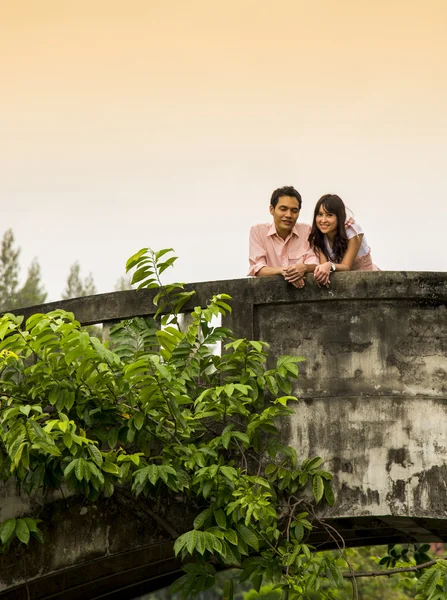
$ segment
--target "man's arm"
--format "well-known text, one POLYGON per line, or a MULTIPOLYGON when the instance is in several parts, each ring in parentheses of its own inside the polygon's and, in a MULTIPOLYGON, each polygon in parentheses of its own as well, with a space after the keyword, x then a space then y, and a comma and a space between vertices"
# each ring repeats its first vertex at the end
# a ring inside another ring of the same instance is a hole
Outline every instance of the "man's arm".
POLYGON ((284 275, 282 267, 272 267, 264 266, 266 267, 262 267, 258 272, 257 270, 256 276, 263 277, 269 276, 284 275))
POLYGON ((267 253, 265 246, 265 241, 264 237, 260 231, 259 226, 253 226, 250 231, 249 246, 249 262, 250 266, 248 276, 262 276, 260 277, 270 276, 283 275, 282 267, 276 267, 268 266, 267 253))

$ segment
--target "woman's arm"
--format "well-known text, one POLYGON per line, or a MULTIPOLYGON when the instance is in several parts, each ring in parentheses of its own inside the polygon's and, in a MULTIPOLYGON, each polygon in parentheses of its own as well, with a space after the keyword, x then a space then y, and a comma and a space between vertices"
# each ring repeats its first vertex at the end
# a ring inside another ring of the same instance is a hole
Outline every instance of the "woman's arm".
POLYGON ((336 264, 336 271, 350 271, 357 255, 363 238, 363 233, 353 237, 348 240, 348 247, 341 263, 336 264))
POLYGON ((320 257, 320 265, 317 266, 314 273, 315 278, 319 284, 328 285, 330 278, 332 264, 335 264, 335 271, 350 271, 356 257, 362 241, 363 234, 361 234, 348 239, 348 247, 343 258, 341 263, 333 263, 330 261, 321 262, 321 254, 320 257))
POLYGON ((323 252, 317 249, 315 249, 315 251, 316 255, 319 260, 320 264, 325 264, 327 261, 327 259, 323 252))

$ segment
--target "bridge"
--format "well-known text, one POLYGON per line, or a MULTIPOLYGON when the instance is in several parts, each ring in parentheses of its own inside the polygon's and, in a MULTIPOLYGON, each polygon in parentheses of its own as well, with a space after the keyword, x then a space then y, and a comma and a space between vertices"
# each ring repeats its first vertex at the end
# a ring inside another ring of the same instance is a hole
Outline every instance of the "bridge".
MULTIPOLYGON (((309 276, 305 289, 297 290, 278 278, 246 279, 193 284, 185 288, 198 291, 185 311, 205 302, 215 293, 229 293, 233 298, 233 313, 224 318, 224 326, 231 327, 238 336, 264 340, 270 343, 273 357, 285 354, 305 356, 294 392, 301 399, 300 408, 283 429, 281 435, 301 456, 320 455, 335 478, 336 504, 322 513, 325 521, 340 532, 348 547, 386 543, 447 541, 447 273, 381 272, 376 273, 336 273, 330 289, 318 288, 309 276)), ((164 499, 157 508, 134 503, 131 515, 125 501, 112 498, 90 505, 75 497, 63 498, 55 494, 30 498, 19 494, 12 484, 0 484, 0 522, 11 517, 39 514, 44 521, 45 544, 25 553, 20 548, 0 558, 0 599, 7 600, 131 598, 166 585, 178 576, 180 565, 173 555, 173 536, 190 528, 195 513, 187 506, 164 499)), ((102 323, 105 332, 120 319, 154 314, 153 291, 140 290, 97 295, 15 311, 25 315, 62 308, 73 312, 84 325, 102 323)), ((315 529, 309 542, 328 549, 333 544, 323 529, 315 529)))

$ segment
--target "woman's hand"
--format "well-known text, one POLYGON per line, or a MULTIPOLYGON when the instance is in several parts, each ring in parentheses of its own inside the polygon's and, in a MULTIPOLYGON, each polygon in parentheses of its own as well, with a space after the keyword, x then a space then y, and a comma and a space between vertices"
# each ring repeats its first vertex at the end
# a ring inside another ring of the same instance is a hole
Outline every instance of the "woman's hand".
POLYGON ((314 276, 316 280, 319 285, 329 286, 330 282, 331 262, 326 262, 316 266, 314 272, 314 276))

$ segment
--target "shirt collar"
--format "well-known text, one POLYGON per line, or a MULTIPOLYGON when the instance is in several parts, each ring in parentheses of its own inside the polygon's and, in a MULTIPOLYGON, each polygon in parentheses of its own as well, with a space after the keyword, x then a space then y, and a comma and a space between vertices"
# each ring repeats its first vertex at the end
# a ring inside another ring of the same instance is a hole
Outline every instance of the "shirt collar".
MULTIPOLYGON (((271 224, 267 233, 267 236, 270 236, 277 235, 277 232, 274 223, 275 222, 271 223, 271 224)), ((295 223, 295 224, 291 232, 291 234, 293 234, 299 237, 298 223, 295 223)))

